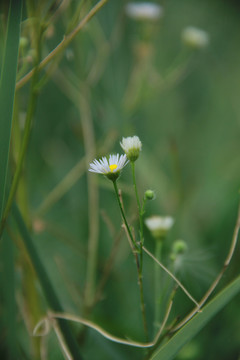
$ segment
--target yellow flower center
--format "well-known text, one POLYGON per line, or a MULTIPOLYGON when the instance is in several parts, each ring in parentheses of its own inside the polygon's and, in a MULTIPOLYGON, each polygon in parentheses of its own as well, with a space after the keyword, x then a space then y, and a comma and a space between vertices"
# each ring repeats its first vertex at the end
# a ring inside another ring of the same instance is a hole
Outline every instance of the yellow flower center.
POLYGON ((113 165, 109 165, 109 167, 112 173, 117 167, 117 165, 115 164, 111 164, 113 165))

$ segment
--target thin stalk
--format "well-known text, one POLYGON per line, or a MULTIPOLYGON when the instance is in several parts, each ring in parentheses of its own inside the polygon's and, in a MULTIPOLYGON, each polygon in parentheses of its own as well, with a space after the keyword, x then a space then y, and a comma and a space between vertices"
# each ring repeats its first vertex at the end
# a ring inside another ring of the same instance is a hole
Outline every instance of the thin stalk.
MULTIPOLYGON (((85 304, 86 308, 90 307, 94 301, 96 286, 98 255, 99 226, 99 193, 98 186, 96 182, 96 178, 91 176, 89 172, 87 173, 88 195, 88 226, 89 230, 88 241, 88 253, 86 275, 85 298, 85 304)), ((96 149, 94 129, 90 107, 87 97, 82 96, 79 91, 79 110, 81 119, 84 141, 84 145, 86 157, 86 162, 89 163, 95 156, 96 149)), ((86 89, 82 89, 82 93, 87 93, 86 89)))
POLYGON ((138 245, 137 244, 133 237, 132 233, 129 226, 124 212, 123 207, 119 198, 118 188, 117 185, 116 181, 117 180, 113 181, 113 184, 117 199, 119 207, 120 207, 121 214, 125 225, 130 238, 133 244, 134 244, 135 250, 139 251, 138 245))
POLYGON ((140 291, 141 303, 141 309, 146 337, 147 338, 148 338, 148 334, 146 318, 145 307, 143 291, 143 283, 142 278, 143 278, 142 274, 143 264, 143 253, 142 249, 144 241, 143 232, 143 217, 145 202, 144 200, 142 207, 141 205, 138 193, 135 174, 135 162, 131 161, 133 184, 136 197, 138 208, 139 221, 140 231, 139 230, 140 236, 139 257, 139 261, 138 278, 140 291))
POLYGON ((119 338, 111 334, 95 323, 86 319, 71 314, 65 313, 49 313, 48 316, 41 320, 34 329, 34 333, 36 333, 43 323, 50 321, 51 323, 55 319, 63 319, 71 321, 85 325, 85 326, 95 330, 107 339, 116 343, 142 348, 146 348, 153 347, 159 341, 160 337, 169 317, 170 312, 172 307, 172 300, 169 305, 162 325, 158 332, 154 338, 153 341, 144 343, 133 341, 128 340, 119 338))
POLYGON ((144 300, 143 289, 142 272, 141 272, 138 267, 138 279, 140 291, 141 309, 143 322, 145 335, 146 336, 146 340, 148 340, 148 332, 146 316, 145 305, 144 300))
POLYGON ((223 275, 227 269, 230 263, 236 248, 239 233, 240 227, 240 203, 239 203, 237 220, 236 223, 233 234, 232 240, 229 251, 225 260, 223 267, 218 275, 199 303, 199 305, 195 308, 178 324, 172 329, 172 333, 176 331, 186 324, 199 310, 206 302, 209 297, 215 289, 217 286, 223 275))
MULTIPOLYGON (((145 335, 147 340, 148 340, 148 333, 146 316, 144 300, 143 291, 142 273, 142 269, 138 257, 136 253, 136 261, 138 276, 138 281, 140 292, 141 310, 145 335)), ((136 249, 138 250, 139 254, 141 254, 141 243, 139 248, 133 236, 129 226, 126 219, 124 212, 123 207, 119 198, 118 189, 116 181, 116 179, 113 183, 117 199, 120 209, 123 220, 129 236, 136 249)))
POLYGON ((197 307, 197 308, 199 312, 200 307, 200 303, 197 302, 191 295, 178 279, 177 279, 175 275, 164 266, 160 261, 156 259, 154 255, 143 246, 143 249, 146 254, 150 257, 166 272, 178 285, 188 297, 190 299, 194 302, 197 307))
POLYGON ((136 183, 135 170, 135 162, 133 161, 131 161, 132 174, 133 182, 134 189, 137 201, 139 218, 140 232, 140 240, 139 255, 140 271, 142 276, 143 257, 142 252, 142 247, 144 242, 143 233, 143 217, 144 207, 141 207, 141 205, 139 197, 136 183))
POLYGON ((58 202, 65 193, 67 193, 80 178, 84 173, 86 168, 86 159, 84 156, 63 178, 49 193, 35 211, 35 216, 42 216, 46 214, 52 207, 54 205, 58 202))
MULTIPOLYGON (((135 162, 133 161, 131 161, 132 173, 133 180, 133 184, 134 188, 137 201, 138 207, 139 215, 140 217, 141 211, 141 206, 139 197, 136 183, 135 170, 135 162)), ((140 225, 141 227, 141 224, 140 225)))
MULTIPOLYGON (((67 48, 67 47, 79 32, 98 11, 109 1, 107 0, 100 0, 89 12, 81 21, 71 33, 65 36, 64 37, 62 41, 57 45, 55 49, 50 52, 41 62, 39 65, 39 70, 42 70, 45 66, 51 62, 54 57, 58 55, 64 50, 67 48)), ((16 87, 17 90, 24 86, 31 78, 33 76, 35 67, 20 80, 17 82, 16 87)))
MULTIPOLYGON (((161 306, 161 270, 158 265, 159 264, 155 263, 155 320, 154 322, 155 328, 158 328, 160 323, 161 311, 160 304, 161 306)), ((161 261, 162 245, 162 239, 158 239, 157 241, 156 239, 155 252, 155 258, 159 261, 161 261)))
POLYGON ((133 180, 133 184, 136 197, 138 208, 139 219, 140 229, 140 247, 144 246, 143 245, 143 221, 142 217, 143 213, 143 209, 142 209, 139 197, 136 183, 135 170, 135 162, 131 161, 132 174, 133 180))
POLYGON ((106 284, 112 269, 117 256, 121 239, 123 233, 121 228, 121 231, 115 237, 113 245, 109 256, 105 263, 105 265, 102 272, 102 276, 97 287, 95 297, 92 306, 96 305, 101 298, 102 296, 103 290, 106 284))

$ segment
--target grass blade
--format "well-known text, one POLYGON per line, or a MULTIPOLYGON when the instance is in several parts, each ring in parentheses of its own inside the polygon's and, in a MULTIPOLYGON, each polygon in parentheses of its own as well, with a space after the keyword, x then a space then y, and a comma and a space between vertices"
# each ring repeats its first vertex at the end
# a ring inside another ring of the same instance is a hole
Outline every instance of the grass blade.
POLYGON ((218 294, 210 303, 203 308, 201 313, 199 313, 180 330, 163 346, 151 357, 151 359, 158 360, 170 360, 174 358, 182 347, 188 342, 209 322, 213 316, 225 306, 240 290, 240 275, 239 277, 218 294))
MULTIPOLYGON (((52 285, 47 273, 37 252, 27 228, 17 206, 14 202, 12 208, 12 213, 14 217, 18 227, 21 236, 33 265, 37 274, 42 287, 44 293, 50 308, 56 312, 62 312, 64 311, 62 307, 55 291, 52 285)), ((59 325, 69 349, 74 359, 78 360, 82 360, 79 349, 78 345, 72 333, 68 323, 64 320, 60 320, 59 325)))
POLYGON ((14 257, 14 245, 8 235, 6 230, 3 235, 3 238, 1 250, 1 261, 2 271, 4 275, 2 278, 2 294, 4 302, 4 311, 2 314, 4 326, 4 331, 6 335, 6 342, 7 346, 6 350, 8 354, 8 358, 12 360, 19 358, 17 340, 17 328, 15 292, 15 280, 14 257))
POLYGON ((0 127, 0 200, 0 220, 2 218, 6 188, 6 184, 8 164, 10 142, 13 110, 15 93, 16 79, 18 57, 18 53, 20 33, 21 14, 22 4, 22 0, 12 0, 10 3, 9 10, 7 32, 3 57, 3 62, 1 75, 0 92, 0 112, 1 116, 0 127))

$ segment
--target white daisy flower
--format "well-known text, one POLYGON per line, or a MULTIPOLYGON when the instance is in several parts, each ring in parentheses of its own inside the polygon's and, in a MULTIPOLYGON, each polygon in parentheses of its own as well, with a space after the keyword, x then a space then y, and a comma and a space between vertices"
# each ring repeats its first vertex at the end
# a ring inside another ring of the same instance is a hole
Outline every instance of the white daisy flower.
POLYGON ((89 166, 89 171, 92 172, 102 174, 106 176, 111 180, 114 181, 119 177, 120 173, 123 168, 128 162, 127 157, 124 153, 124 155, 115 154, 117 155, 110 155, 108 160, 106 157, 102 157, 102 159, 97 160, 95 159, 89 166))
POLYGON ((126 5, 125 10, 127 15, 131 18, 135 20, 152 20, 154 21, 159 19, 163 14, 163 8, 159 5, 155 3, 151 2, 131 2, 126 5))
POLYGON ((201 29, 190 26, 188 27, 186 27, 182 32, 181 37, 184 44, 192 48, 198 49, 203 48, 207 46, 209 42, 209 37, 208 33, 201 29))
POLYGON ((145 219, 145 223, 150 232, 152 233, 153 237, 158 239, 164 237, 169 229, 173 226, 174 220, 172 217, 168 216, 163 217, 161 216, 152 216, 150 217, 145 219))
POLYGON ((130 161, 136 161, 142 148, 142 144, 138 136, 134 136, 132 137, 122 138, 122 142, 120 142, 120 144, 125 153, 126 153, 127 157, 130 161))

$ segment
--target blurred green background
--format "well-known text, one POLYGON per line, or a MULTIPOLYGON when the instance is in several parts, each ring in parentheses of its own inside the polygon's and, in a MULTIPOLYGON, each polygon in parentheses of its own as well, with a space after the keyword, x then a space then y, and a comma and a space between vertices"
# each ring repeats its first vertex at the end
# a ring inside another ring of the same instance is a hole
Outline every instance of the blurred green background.
MULTIPOLYGON (((171 267, 169 256, 174 239, 183 239, 188 246, 177 275, 195 298, 200 300, 222 267, 229 248, 236 219, 239 194, 240 140, 240 46, 239 3, 235 1, 173 0, 158 2, 164 8, 164 16, 155 22, 133 20, 125 14, 126 1, 110 0, 84 28, 64 52, 40 91, 27 157, 17 195, 17 200, 32 231, 34 242, 66 312, 87 316, 115 335, 143 341, 143 337, 136 269, 126 237, 121 231, 121 219, 111 183, 101 175, 87 174, 89 161, 111 153, 122 152, 119 142, 123 137, 138 135, 143 145, 142 153, 136 163, 137 184, 142 195, 147 188, 155 190, 156 199, 147 204, 146 215, 172 215, 176 221, 166 240, 163 262, 171 267), (113 248, 115 252, 110 272, 100 297, 91 311, 86 309, 86 293, 88 274, 88 242, 90 236, 97 241, 96 288, 101 280, 113 248), (194 26, 207 31, 210 40, 207 48, 195 50, 185 47, 181 40, 181 31, 188 26, 194 26), (55 190, 63 178, 65 183, 55 190)), ((17 319, 17 340, 23 359, 40 359, 40 339, 32 338, 32 331, 37 322, 45 315, 47 306, 37 279, 20 241, 15 238, 15 268, 17 319)), ((239 295, 205 327, 194 340, 179 353, 177 359, 238 360, 240 355, 240 326, 239 295)), ((81 19, 95 1, 68 1, 65 9, 55 18, 50 18, 57 9, 57 2, 43 1, 41 16, 52 20, 45 31, 41 57, 45 57, 61 40, 70 23, 79 12, 81 19)), ((74 327, 79 339, 84 359, 143 359, 144 354, 142 350, 112 343, 91 330, 84 331, 80 325, 74 327)), ((13 172, 21 139, 29 92, 29 84, 18 90, 16 97, 10 168, 13 172)), ((144 255, 144 289, 149 330, 153 338, 154 287, 153 278, 154 264, 144 255)), ((119 182, 127 215, 137 230, 136 203, 132 187, 130 166, 125 168, 119 182)), ((28 39, 26 48, 20 49, 19 72, 23 59, 31 56, 31 36, 26 5, 23 14, 22 36, 28 39)), ((171 319, 177 316, 184 317, 192 308, 190 301, 178 290, 171 319)), ((220 284, 218 291, 239 273, 240 251, 238 246, 231 264, 220 284)), ((48 337, 48 360, 63 359, 55 336, 51 333, 48 337)), ((8 359, 4 322, 0 329, 0 359, 8 359)), ((145 227, 145 246, 154 252, 154 241, 145 227)), ((6 10, 3 6, 1 17, 1 39, 5 34, 6 10)), ((1 317, 5 311, 4 295, 1 290, 1 317)), ((25 71, 32 69, 31 57, 25 71)), ((0 282, 7 278, 9 274, 2 274, 0 282)))

